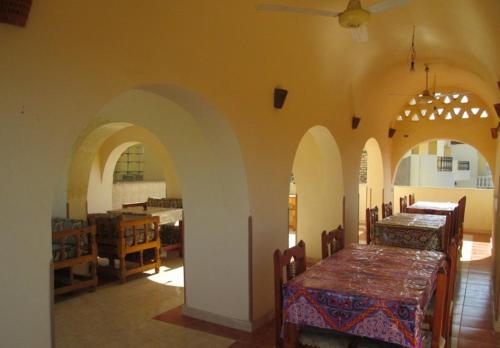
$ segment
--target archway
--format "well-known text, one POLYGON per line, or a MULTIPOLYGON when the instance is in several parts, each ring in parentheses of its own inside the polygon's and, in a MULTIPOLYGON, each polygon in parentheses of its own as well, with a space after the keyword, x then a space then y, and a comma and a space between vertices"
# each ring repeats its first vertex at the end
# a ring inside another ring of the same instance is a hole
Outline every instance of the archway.
MULTIPOLYGON (((96 213, 122 207, 119 203, 133 203, 124 201, 115 195, 126 195, 127 185, 113 185, 115 167, 122 153, 128 148, 137 144, 142 144, 144 156, 142 165, 146 166, 141 191, 157 192, 161 195, 171 198, 182 198, 180 183, 172 157, 160 140, 152 132, 137 126, 130 125, 117 131, 113 135, 106 134, 104 139, 94 142, 95 145, 102 144, 97 149, 96 156, 92 162, 88 182, 86 212, 91 213, 96 213), (161 193, 158 189, 164 185, 161 193)), ((80 174, 74 172, 67 190, 74 190, 73 186, 80 174)), ((81 148, 75 155, 72 167, 80 160, 85 149, 81 148)), ((145 201, 148 197, 136 192, 132 197, 141 197, 145 201)), ((69 209, 73 216, 79 212, 69 209)))
POLYGON ((306 243, 309 257, 316 259, 321 258, 321 231, 335 229, 342 221, 343 212, 342 205, 344 192, 341 157, 338 147, 332 135, 328 129, 322 126, 316 126, 309 129, 302 138, 297 149, 292 170, 296 188, 297 206, 297 240, 303 239, 306 243))
MULTIPOLYGON (((90 173, 97 168, 102 181, 112 182, 112 169, 121 149, 133 142, 138 142, 140 137, 125 137, 123 133, 133 127, 136 135, 143 131, 143 139, 150 133, 163 148, 167 149, 178 178, 178 188, 167 187, 167 192, 182 192, 185 224, 185 243, 184 258, 186 283, 184 313, 211 321, 224 320, 226 325, 247 330, 250 326, 249 260, 248 229, 249 204, 245 171, 237 139, 223 116, 204 100, 188 91, 172 86, 156 85, 128 91, 118 96, 103 107, 93 122, 81 136, 75 145, 67 180, 67 198, 72 216, 79 217, 84 216, 89 189, 90 173), (224 306, 218 296, 224 287, 224 306)), ((66 200, 56 199, 53 211, 62 211, 66 200)), ((64 197, 64 194, 58 193, 55 197, 64 197)))
POLYGON ((359 181, 359 218, 360 224, 359 229, 360 237, 360 241, 366 241, 366 209, 371 208, 378 207, 380 213, 384 202, 384 178, 382 154, 378 143, 376 139, 370 138, 366 142, 361 155, 359 181))
MULTIPOLYGON (((464 233, 490 234, 492 230, 494 209, 493 205, 494 191, 494 180, 492 180, 492 168, 489 162, 478 149, 473 146, 455 140, 435 139, 418 144, 406 152, 399 161, 394 177, 394 200, 399 202, 399 197, 413 193, 418 201, 440 201, 457 202, 463 196, 467 197, 464 225, 464 233)), ((399 205, 395 204, 395 211, 399 211, 399 205)))

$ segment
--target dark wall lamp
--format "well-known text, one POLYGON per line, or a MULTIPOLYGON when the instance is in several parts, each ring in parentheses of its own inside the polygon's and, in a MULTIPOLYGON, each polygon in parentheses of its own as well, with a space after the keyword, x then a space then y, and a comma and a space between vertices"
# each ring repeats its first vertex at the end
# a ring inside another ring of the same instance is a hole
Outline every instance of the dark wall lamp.
POLYGON ((275 88, 274 91, 274 107, 277 109, 282 109, 286 99, 288 92, 287 90, 280 88, 275 88))
POLYGON ((361 120, 361 118, 354 116, 352 118, 352 129, 357 129, 361 120))
POLYGON ((395 136, 396 130, 395 128, 394 128, 389 128, 388 133, 389 138, 393 138, 394 134, 395 136))
POLYGON ((498 135, 498 132, 500 128, 500 122, 499 122, 496 128, 492 128, 490 129, 491 133, 493 139, 497 139, 498 135))

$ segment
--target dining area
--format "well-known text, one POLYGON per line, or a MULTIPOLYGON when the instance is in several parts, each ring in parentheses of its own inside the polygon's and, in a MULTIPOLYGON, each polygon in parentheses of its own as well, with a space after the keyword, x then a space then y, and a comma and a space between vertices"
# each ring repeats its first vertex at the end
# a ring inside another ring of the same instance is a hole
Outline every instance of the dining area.
POLYGON ((393 213, 393 202, 384 203, 379 211, 378 207, 366 208, 366 244, 355 243, 347 245, 344 227, 339 225, 335 230, 318 232, 318 239, 321 239, 322 259, 313 264, 307 259, 306 245, 302 240, 296 245, 283 251, 276 250, 274 254, 275 322, 276 347, 453 347, 452 338, 457 335, 455 322, 457 306, 454 302, 455 295, 460 289, 460 256, 462 252, 464 235, 463 231, 466 197, 462 197, 458 202, 438 202, 416 201, 414 193, 400 198, 399 213, 393 213))

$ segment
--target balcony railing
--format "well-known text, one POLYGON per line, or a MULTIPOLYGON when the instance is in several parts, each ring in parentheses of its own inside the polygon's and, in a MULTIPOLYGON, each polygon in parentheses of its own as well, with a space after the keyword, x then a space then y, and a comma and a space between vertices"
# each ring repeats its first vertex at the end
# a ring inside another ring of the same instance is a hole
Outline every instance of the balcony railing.
POLYGON ((487 176, 478 176, 476 182, 476 187, 479 188, 485 189, 489 189, 493 188, 493 184, 492 177, 491 175, 487 176))

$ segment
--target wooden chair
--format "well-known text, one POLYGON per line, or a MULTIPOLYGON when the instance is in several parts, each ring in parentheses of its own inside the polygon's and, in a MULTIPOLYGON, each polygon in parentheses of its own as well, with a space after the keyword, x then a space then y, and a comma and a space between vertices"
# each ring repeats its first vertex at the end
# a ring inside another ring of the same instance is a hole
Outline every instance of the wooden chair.
POLYGON ((336 252, 344 248, 344 241, 345 241, 344 237, 345 233, 344 234, 344 229, 340 224, 336 229, 328 232, 323 231, 321 235, 322 255, 323 260, 324 259, 332 255, 336 252))
POLYGON ((415 194, 413 193, 414 194, 409 194, 408 202, 408 206, 409 204, 410 206, 414 204, 415 202, 415 194))
POLYGON ((393 207, 392 202, 386 203, 388 204, 383 203, 382 208, 382 216, 383 220, 385 218, 393 215, 393 207))
POLYGON ((464 220, 465 214, 466 200, 466 196, 464 196, 459 200, 458 205, 458 233, 459 237, 458 242, 459 248, 460 250, 463 242, 464 220))
POLYGON ((277 347, 283 347, 283 340, 281 336, 281 332, 283 325, 283 286, 285 283, 306 270, 306 258, 305 243, 301 240, 297 245, 291 248, 287 249, 282 253, 279 249, 275 250, 273 258, 274 260, 274 272, 275 294, 275 322, 276 344, 277 347), (285 269, 286 279, 283 278, 283 269, 285 269))
POLYGON ((408 206, 408 201, 407 196, 402 196, 404 197, 400 197, 400 213, 405 213, 408 206))
POLYGON ((298 347, 300 341, 305 341, 299 345, 302 347, 316 346, 316 342, 328 342, 331 346, 346 347, 352 347, 353 336, 346 335, 329 330, 324 331, 320 329, 311 328, 310 334, 306 332, 302 333, 296 325, 284 323, 283 318, 283 285, 306 270, 306 256, 305 243, 301 240, 297 245, 283 251, 283 254, 278 248, 274 253, 274 272, 275 294, 275 333, 276 347, 280 348, 286 346, 298 347), (284 336, 281 335, 283 328, 284 336))
POLYGON ((372 236, 374 228, 375 223, 378 221, 378 207, 371 208, 373 209, 367 208, 366 211, 366 236, 367 244, 371 244, 372 236))
POLYGON ((450 347, 452 331, 453 312, 454 302, 455 289, 458 269, 459 255, 459 240, 457 235, 456 237, 452 238, 448 252, 447 258, 448 264, 448 279, 447 286, 445 307, 444 326, 443 332, 446 340, 446 347, 450 347))

